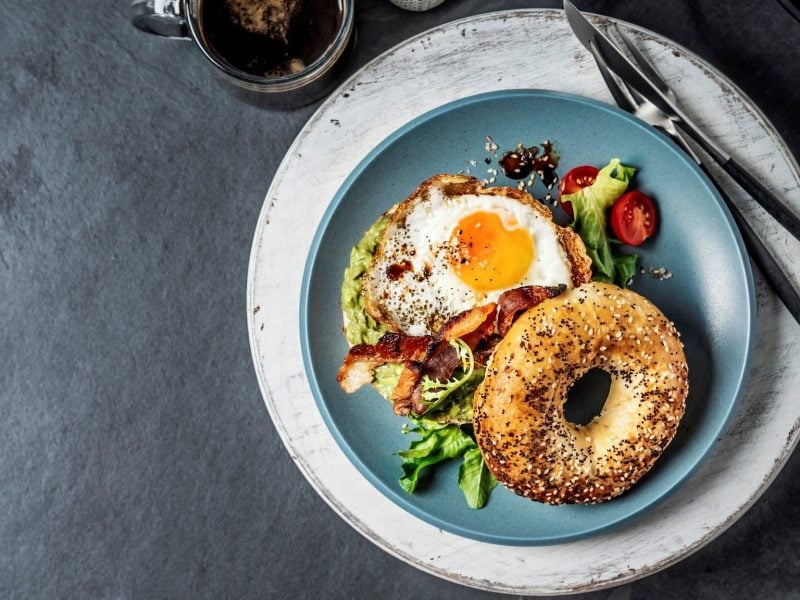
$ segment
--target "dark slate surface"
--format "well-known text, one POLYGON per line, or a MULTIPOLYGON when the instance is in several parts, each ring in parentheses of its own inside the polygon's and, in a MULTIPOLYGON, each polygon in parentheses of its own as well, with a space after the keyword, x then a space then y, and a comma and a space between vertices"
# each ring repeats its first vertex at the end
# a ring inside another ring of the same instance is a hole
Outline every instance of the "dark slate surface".
MULTIPOLYGON (((0 541, 0 597, 19 598, 488 598, 491 594, 457 586, 414 570, 373 546, 338 518, 307 484, 284 449, 262 403, 250 359, 245 317, 245 286, 250 244, 262 198, 284 152, 316 106, 285 113, 258 110, 235 100, 216 83, 198 51, 189 43, 160 40, 135 31, 127 22, 127 2, 57 2, 0 0, 0 289, 0 541)), ((581 7, 633 21, 679 41, 724 71, 758 103, 797 155, 800 148, 800 59, 800 25, 789 19, 775 0, 660 2, 582 1, 581 7)), ((680 564, 619 591, 622 598, 785 598, 799 595, 800 459, 794 457, 762 499, 724 535, 680 564)), ((348 67, 349 72, 408 36, 448 20, 484 11, 555 3, 452 0, 428 14, 405 13, 383 0, 358 0, 359 46, 348 67)), ((606 599, 608 591, 579 596, 606 599)))

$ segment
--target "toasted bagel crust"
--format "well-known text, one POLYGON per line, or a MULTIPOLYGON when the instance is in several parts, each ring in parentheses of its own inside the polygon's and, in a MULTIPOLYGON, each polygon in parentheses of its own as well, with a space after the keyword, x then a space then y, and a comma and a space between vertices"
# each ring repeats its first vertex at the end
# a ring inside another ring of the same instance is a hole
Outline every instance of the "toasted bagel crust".
MULTIPOLYGON (((467 175, 438 174, 425 181, 407 198, 389 211, 391 215, 372 261, 381 261, 383 256, 384 239, 391 235, 394 229, 402 226, 409 212, 418 201, 426 198, 432 189, 439 188, 446 197, 452 198, 468 195, 494 196, 511 198, 530 207, 551 223, 553 219, 552 211, 527 192, 512 187, 485 187, 479 179, 467 175)), ((591 260, 580 237, 573 230, 553 224, 559 242, 565 253, 568 263, 573 286, 578 286, 591 280, 591 260)), ((377 289, 377 280, 373 280, 368 272, 363 281, 364 310, 373 318, 393 331, 400 331, 392 316, 383 307, 377 289)))
POLYGON ((652 466, 674 436, 683 413, 688 389, 688 370, 683 349, 674 325, 648 300, 634 292, 608 284, 592 282, 545 301, 524 313, 497 347, 487 369, 486 377, 475 394, 473 429, 487 465, 499 481, 517 494, 550 504, 602 502, 623 493, 639 480, 652 466), (592 368, 601 368, 611 376, 611 387, 601 414, 585 426, 566 422, 563 410, 568 391, 575 381, 592 368))

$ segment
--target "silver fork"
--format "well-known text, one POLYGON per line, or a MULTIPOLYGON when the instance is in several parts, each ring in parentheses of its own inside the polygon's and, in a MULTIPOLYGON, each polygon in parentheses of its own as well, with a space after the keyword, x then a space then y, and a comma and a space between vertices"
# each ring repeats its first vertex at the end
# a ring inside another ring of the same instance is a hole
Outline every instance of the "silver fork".
MULTIPOLYGON (((800 297, 786 274, 732 201, 698 155, 688 143, 673 121, 657 107, 624 83, 618 83, 612 74, 602 55, 594 44, 591 44, 591 51, 600 72, 611 94, 619 107, 633 114, 652 126, 662 129, 688 154, 714 185, 730 211, 739 229, 751 259, 759 268, 767 281, 798 323, 800 323, 800 297)), ((615 24, 616 32, 628 49, 639 67, 664 94, 675 100, 674 92, 660 75, 653 64, 648 60, 631 39, 615 24)))

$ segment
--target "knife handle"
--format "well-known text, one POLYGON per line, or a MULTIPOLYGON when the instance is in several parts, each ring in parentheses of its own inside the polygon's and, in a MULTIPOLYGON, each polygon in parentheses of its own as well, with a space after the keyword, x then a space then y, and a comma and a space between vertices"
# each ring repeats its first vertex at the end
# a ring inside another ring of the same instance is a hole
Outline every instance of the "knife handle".
POLYGON ((782 202, 745 169, 732 158, 730 158, 720 166, 757 202, 790 233, 800 241, 800 218, 795 214, 782 202))
MULTIPOLYGON (((751 258, 761 271, 766 280, 798 323, 800 323, 800 296, 780 266, 738 209, 733 203, 705 166, 700 164, 700 168, 704 171, 722 197, 739 229, 749 254, 751 258)), ((729 163, 736 163, 731 159, 729 163)))

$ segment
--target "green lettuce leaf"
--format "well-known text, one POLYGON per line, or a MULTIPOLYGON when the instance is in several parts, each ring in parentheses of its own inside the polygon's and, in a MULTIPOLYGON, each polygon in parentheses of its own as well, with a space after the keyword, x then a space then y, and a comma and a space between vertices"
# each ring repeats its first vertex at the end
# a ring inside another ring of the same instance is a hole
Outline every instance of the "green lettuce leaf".
POLYGON ((463 461, 459 469, 459 486, 462 490, 469 506, 476 509, 481 508, 486 504, 490 493, 497 483, 496 479, 486 466, 479 448, 475 446, 466 450, 463 456, 463 461))
POLYGON ((443 424, 424 418, 413 420, 416 425, 405 433, 417 433, 421 438, 411 443, 408 450, 397 452, 404 459, 401 466, 403 473, 399 483, 407 493, 414 493, 426 468, 447 460, 463 457, 462 463, 459 468, 458 483, 469 506, 476 509, 482 508, 488 500, 489 494, 498 483, 485 464, 480 451, 472 437, 459 426, 443 424))
POLYGON ((638 255, 634 254, 623 254, 612 250, 612 254, 616 273, 616 278, 620 286, 625 287, 629 284, 635 275, 637 267, 638 255))
POLYGON ((475 441, 457 425, 446 425, 424 419, 419 419, 416 427, 407 431, 419 434, 422 438, 412 442, 408 450, 397 452, 404 459, 401 466, 403 473, 400 482, 401 487, 408 493, 413 493, 417 486, 422 471, 427 467, 445 460, 461 456, 469 448, 475 446, 475 441))
POLYGON ((625 192, 632 177, 635 172, 635 168, 623 166, 615 157, 607 166, 600 170, 594 183, 572 194, 565 194, 560 200, 572 203, 574 220, 571 226, 580 236, 584 242, 589 256, 592 260, 593 278, 595 280, 618 284, 623 287, 627 286, 635 274, 637 257, 635 254, 623 254, 613 248, 611 243, 618 242, 608 235, 607 213, 616 200, 625 192))

